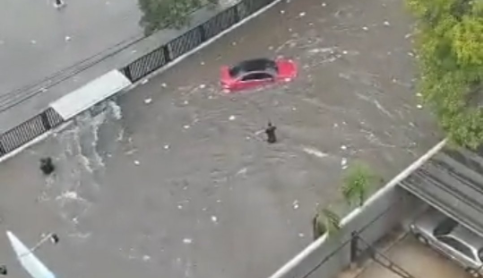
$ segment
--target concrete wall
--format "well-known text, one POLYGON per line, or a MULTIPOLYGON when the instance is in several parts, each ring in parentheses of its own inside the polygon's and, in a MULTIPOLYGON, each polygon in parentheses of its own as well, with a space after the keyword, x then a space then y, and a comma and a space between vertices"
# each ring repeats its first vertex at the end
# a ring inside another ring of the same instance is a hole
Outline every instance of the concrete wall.
POLYGON ((445 141, 442 141, 397 176, 386 185, 367 200, 363 206, 358 208, 353 211, 342 220, 341 225, 342 229, 338 234, 330 237, 324 236, 315 241, 269 278, 330 278, 335 277, 338 273, 349 265, 350 261, 350 243, 352 232, 358 232, 360 237, 370 244, 380 239, 386 234, 409 218, 412 217, 423 203, 399 187, 398 183, 420 166, 437 152, 444 146, 445 141))

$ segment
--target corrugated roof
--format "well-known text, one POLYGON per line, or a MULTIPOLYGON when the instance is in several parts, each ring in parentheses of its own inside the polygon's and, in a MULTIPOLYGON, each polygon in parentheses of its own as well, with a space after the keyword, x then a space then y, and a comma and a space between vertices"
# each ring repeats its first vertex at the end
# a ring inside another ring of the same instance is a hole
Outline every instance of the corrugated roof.
POLYGON ((399 184, 404 188, 456 220, 475 232, 483 236, 483 152, 472 152, 465 150, 457 150, 443 149, 405 179, 399 184))

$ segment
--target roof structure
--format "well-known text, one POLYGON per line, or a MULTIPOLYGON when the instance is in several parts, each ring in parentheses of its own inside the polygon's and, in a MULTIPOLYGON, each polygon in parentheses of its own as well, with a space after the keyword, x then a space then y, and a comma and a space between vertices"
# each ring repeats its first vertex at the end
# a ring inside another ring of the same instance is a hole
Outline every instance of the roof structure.
POLYGON ((399 184, 407 190, 475 232, 483 236, 483 149, 473 152, 466 150, 445 148, 429 160, 422 166, 407 177, 399 184))

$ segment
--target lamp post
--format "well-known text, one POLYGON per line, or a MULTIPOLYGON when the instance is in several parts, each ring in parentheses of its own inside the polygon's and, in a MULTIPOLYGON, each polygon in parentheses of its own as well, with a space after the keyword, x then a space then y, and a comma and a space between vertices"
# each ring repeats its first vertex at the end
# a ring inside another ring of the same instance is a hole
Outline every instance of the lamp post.
POLYGON ((54 278, 57 276, 51 271, 37 258, 33 252, 42 246, 46 242, 50 240, 53 244, 59 243, 59 238, 56 234, 52 233, 48 234, 41 239, 33 248, 29 248, 22 243, 19 238, 10 231, 7 231, 6 233, 14 251, 20 263, 24 270, 28 272, 32 278, 54 278))

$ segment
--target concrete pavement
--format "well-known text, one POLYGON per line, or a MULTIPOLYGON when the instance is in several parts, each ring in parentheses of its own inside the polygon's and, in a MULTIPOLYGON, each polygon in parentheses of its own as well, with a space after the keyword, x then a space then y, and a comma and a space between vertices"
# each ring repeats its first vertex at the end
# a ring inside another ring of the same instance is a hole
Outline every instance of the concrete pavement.
MULTIPOLYGON (((413 64, 408 36, 409 23, 398 0, 371 0, 363 3, 353 0, 334 1, 298 0, 282 4, 238 29, 197 54, 125 95, 110 105, 107 113, 79 119, 77 125, 24 152, 0 167, 2 190, 0 197, 1 227, 15 232, 27 242, 35 242, 42 232, 56 231, 62 238, 61 245, 43 247, 38 254, 60 277, 159 277, 160 273, 168 277, 267 277, 310 242, 310 220, 318 204, 331 204, 341 211, 348 211, 341 203, 339 186, 343 169, 354 159, 366 161, 384 177, 392 177, 436 142, 435 126, 424 110, 417 108, 418 103, 412 92, 413 64), (218 67, 246 58, 278 55, 294 58, 300 66, 300 77, 290 84, 231 95, 224 95, 217 86, 218 67), (38 159, 45 155, 52 155, 59 167, 55 177, 43 178, 38 171, 38 159), (278 126, 280 144, 267 145, 261 132, 269 119, 278 126)), ((0 261, 6 261, 17 277, 23 273, 16 266, 5 238, 0 238, 0 261)))

